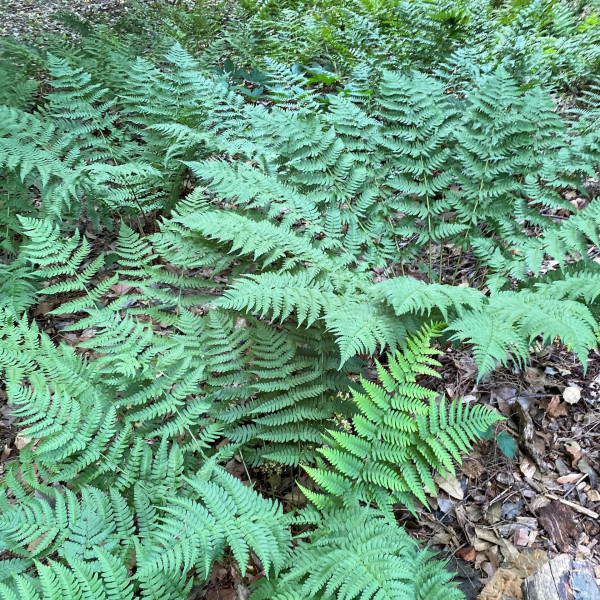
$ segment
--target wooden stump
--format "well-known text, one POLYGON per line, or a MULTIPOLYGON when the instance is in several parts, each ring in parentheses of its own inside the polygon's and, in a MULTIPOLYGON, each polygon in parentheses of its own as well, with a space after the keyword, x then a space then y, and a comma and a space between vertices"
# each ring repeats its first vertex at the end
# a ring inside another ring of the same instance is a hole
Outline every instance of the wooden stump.
POLYGON ((588 561, 572 560, 567 554, 562 554, 546 564, 533 574, 523 581, 522 588, 524 600, 600 600, 600 591, 595 581, 593 567, 588 561))

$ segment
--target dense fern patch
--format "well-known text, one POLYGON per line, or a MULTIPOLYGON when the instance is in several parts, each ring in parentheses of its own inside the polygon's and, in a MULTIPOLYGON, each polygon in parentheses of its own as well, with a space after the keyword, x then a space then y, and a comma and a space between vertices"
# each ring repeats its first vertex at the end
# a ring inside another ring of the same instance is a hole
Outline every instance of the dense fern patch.
POLYGON ((423 386, 423 377, 435 377, 440 343, 466 344, 482 374, 510 361, 527 362, 533 344, 563 341, 585 364, 598 332, 600 206, 584 184, 598 175, 600 106, 597 80, 600 22, 591 9, 560 1, 502 2, 325 2, 212 4, 151 15, 161 27, 143 37, 130 32, 136 21, 124 22, 119 34, 73 22, 79 34, 71 42, 54 38, 34 46, 5 41, 0 49, 0 74, 11 85, 0 92, 0 224, 3 234, 0 262, 0 365, 10 406, 28 443, 5 471, 0 499, 0 600, 186 598, 223 557, 264 573, 251 598, 406 599, 461 598, 445 570, 398 525, 396 507, 426 504, 425 490, 435 491, 434 472, 448 473, 499 416, 485 406, 446 400, 423 386), (245 485, 226 469, 235 454, 248 469, 278 466, 309 474, 308 507, 290 507, 245 485), (74 349, 40 326, 32 309, 43 300, 69 333, 87 331, 74 349), (566 199, 568 190, 578 190, 583 200, 576 206, 566 199), (374 364, 378 381, 364 377, 374 364))

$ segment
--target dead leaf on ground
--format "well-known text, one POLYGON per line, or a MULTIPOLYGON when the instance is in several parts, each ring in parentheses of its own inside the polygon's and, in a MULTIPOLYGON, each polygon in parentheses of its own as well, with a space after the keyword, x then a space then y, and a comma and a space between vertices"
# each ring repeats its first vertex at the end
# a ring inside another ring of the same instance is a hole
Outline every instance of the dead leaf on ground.
POLYGON ((27 444, 31 442, 31 440, 32 439, 19 436, 18 435, 15 439, 14 446, 19 450, 23 449, 27 444))
POLYGON ((464 492, 462 487, 460 483, 454 475, 448 474, 444 479, 440 474, 436 474, 434 479, 436 484, 447 493, 452 497, 458 500, 462 500, 464 497, 464 492))
POLYGON ((121 296, 127 294, 133 287, 123 283, 119 283, 112 285, 110 289, 118 296, 121 296))
POLYGON ((547 414, 551 417, 554 418, 564 417, 568 416, 567 408, 565 403, 560 401, 560 396, 553 396, 551 400, 546 409, 547 414))
POLYGON ((598 475, 589 463, 584 459, 582 459, 577 462, 577 466, 580 471, 588 476, 590 485, 595 488, 598 483, 598 475))
POLYGON ((595 489, 591 489, 586 492, 587 497, 590 502, 600 502, 600 492, 595 489))
POLYGON ((519 466, 520 470, 526 478, 531 478, 535 475, 537 467, 531 460, 526 457, 524 457, 521 461, 519 466))
POLYGON ((578 463, 582 456, 582 451, 581 447, 578 442, 574 441, 565 444, 565 450, 571 458, 573 466, 578 463))
POLYGON ((581 473, 570 473, 570 474, 558 477, 556 481, 560 484, 571 484, 576 482, 580 480, 582 477, 581 473))
POLYGON ((477 554, 475 548, 472 546, 468 546, 458 550, 456 554, 461 558, 466 561, 471 562, 475 562, 477 554))
POLYGON ((576 404, 580 400, 581 396, 581 390, 578 388, 572 386, 568 386, 563 392, 563 398, 567 403, 572 404, 576 404))

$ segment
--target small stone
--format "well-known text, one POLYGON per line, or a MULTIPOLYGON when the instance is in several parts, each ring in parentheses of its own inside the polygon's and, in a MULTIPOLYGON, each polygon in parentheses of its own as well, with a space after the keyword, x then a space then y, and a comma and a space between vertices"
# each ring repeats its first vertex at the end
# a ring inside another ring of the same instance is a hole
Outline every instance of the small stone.
POLYGON ((514 544, 517 546, 526 546, 529 542, 529 531, 525 529, 516 529, 514 537, 514 544))

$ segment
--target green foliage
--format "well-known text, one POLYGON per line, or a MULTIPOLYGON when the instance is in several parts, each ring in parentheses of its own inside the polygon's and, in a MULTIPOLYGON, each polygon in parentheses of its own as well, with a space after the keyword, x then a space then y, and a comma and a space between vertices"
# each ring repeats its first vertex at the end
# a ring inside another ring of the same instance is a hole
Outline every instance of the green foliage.
MULTIPOLYGON (((415 383, 419 374, 439 376, 433 368, 441 365, 431 356, 437 353, 428 344, 439 328, 429 328, 408 341, 406 352, 387 356, 388 369, 376 362, 377 372, 383 387, 361 378, 361 383, 365 393, 352 390, 353 401, 358 411, 348 422, 348 431, 329 432, 328 445, 318 450, 325 460, 319 460, 316 468, 306 467, 308 472, 324 491, 335 497, 342 497, 346 506, 375 503, 392 515, 391 507, 399 501, 405 503, 412 493, 426 505, 424 487, 435 490, 431 470, 454 473, 453 461, 460 461, 460 452, 469 452, 473 442, 499 417, 480 405, 471 406, 455 400, 447 408, 445 400, 436 401, 436 393, 415 383)), ((319 506, 326 506, 329 500, 306 490, 306 494, 319 506)))
POLYGON ((64 17, 77 35, 31 46, 3 40, 0 49, 0 75, 7 84, 0 93, 0 228, 0 366, 10 407, 27 444, 6 468, 0 494, 0 551, 10 553, 0 563, 0 600, 184 599, 209 578, 215 561, 234 561, 243 575, 249 566, 266 574, 253 591, 252 599, 460 598, 443 566, 417 547, 395 520, 392 505, 425 500, 425 489, 435 490, 434 473, 449 473, 499 417, 482 405, 446 401, 424 385, 424 378, 437 377, 434 341, 444 325, 444 340, 468 345, 482 374, 510 361, 525 364, 535 346, 562 340, 584 364, 598 339, 600 205, 593 191, 600 157, 598 73, 600 24, 592 5, 583 10, 564 0, 446 2, 369 0, 195 3, 145 13, 138 7, 112 31, 64 17), (261 496, 252 482, 256 469, 276 464, 293 476, 301 467, 312 477, 304 509, 261 496), (250 486, 229 473, 236 463, 242 463, 250 486), (376 364, 377 381, 366 378, 368 364, 376 364), (139 35, 149 21, 155 31, 139 35))
POLYGON ((288 570, 274 582, 262 580, 256 592, 251 596, 251 600, 297 600, 313 598, 322 600, 368 598, 439 600, 443 597, 453 600, 462 598, 461 592, 448 585, 450 577, 439 561, 431 561, 429 553, 419 550, 404 530, 392 524, 376 511, 368 508, 357 509, 340 509, 319 515, 316 520, 317 529, 310 534, 309 542, 301 542, 290 557, 288 570))
MULTIPOLYGON (((184 475, 184 456, 176 443, 169 448, 165 437, 155 450, 145 453, 150 460, 127 489, 109 488, 109 494, 87 484, 78 495, 67 489, 37 487, 37 497, 26 494, 17 507, 3 501, 1 546, 24 559, 8 567, 0 587, 1 598, 33 598, 56 599, 59 589, 53 589, 63 577, 68 581, 74 597, 94 591, 99 595, 89 597, 124 600, 133 597, 137 589, 147 598, 185 598, 193 581, 186 573, 194 567, 202 580, 208 578, 212 564, 228 545, 244 572, 250 556, 250 548, 259 557, 267 573, 277 573, 283 566, 291 540, 281 506, 262 498, 235 478, 207 462, 195 476, 184 475), (50 571, 40 561, 47 556, 58 556, 59 562, 50 562, 50 571), (32 579, 25 571, 29 565, 37 567, 38 579, 32 579), (135 576, 128 572, 127 564, 136 564, 135 576)), ((22 487, 10 490, 18 496, 26 490, 22 487)), ((8 480, 16 481, 14 472, 8 480)))

